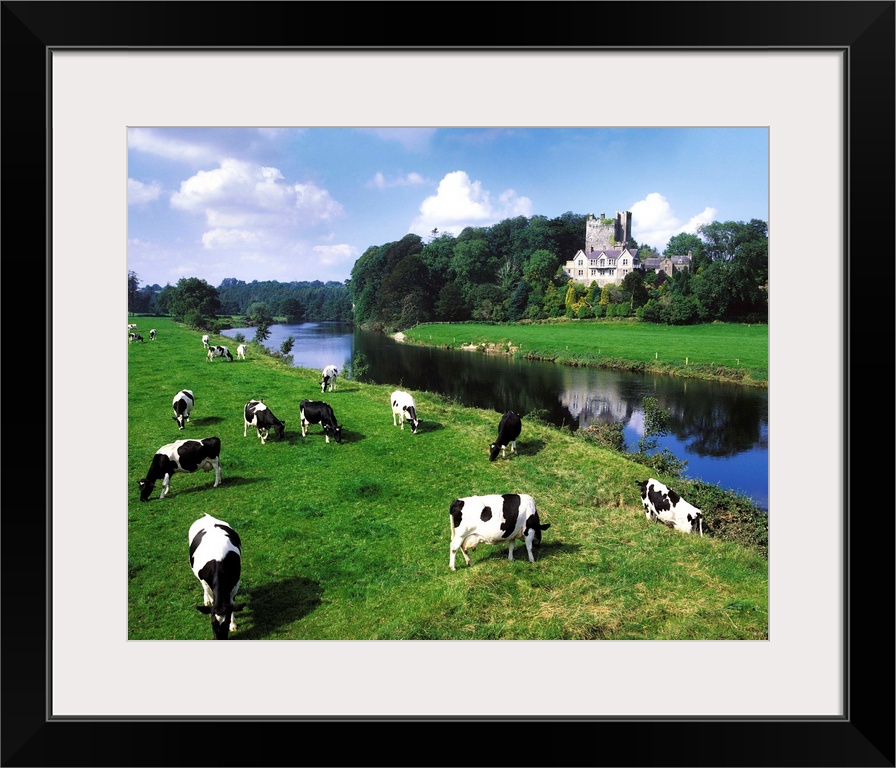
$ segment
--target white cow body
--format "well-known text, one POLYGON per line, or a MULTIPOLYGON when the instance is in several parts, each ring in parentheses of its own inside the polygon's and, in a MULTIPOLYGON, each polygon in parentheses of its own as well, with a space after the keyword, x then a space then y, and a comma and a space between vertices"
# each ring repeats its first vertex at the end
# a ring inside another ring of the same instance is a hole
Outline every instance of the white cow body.
POLYGON ((202 336, 202 341, 203 345, 207 350, 210 346, 209 341, 209 337, 207 334, 202 336))
POLYGON ((235 598, 240 586, 241 570, 241 541, 239 536, 229 524, 206 514, 192 524, 188 534, 190 567, 203 588, 203 605, 196 607, 201 613, 210 614, 214 639, 227 639, 229 632, 237 629, 233 613, 242 609, 244 604, 234 604, 235 598))
POLYGON ((237 348, 237 359, 246 359, 246 345, 240 344, 237 348))
POLYGON ((696 530, 703 536, 703 513, 684 499, 677 493, 653 478, 637 482, 641 492, 642 501, 648 521, 655 520, 680 531, 690 533, 696 530))
POLYGON ((174 396, 172 403, 174 414, 173 418, 177 423, 180 430, 184 429, 184 422, 188 422, 195 402, 194 394, 191 390, 183 389, 174 396))
POLYGON ((515 539, 520 539, 525 542, 530 562, 534 563, 533 545, 541 544, 541 531, 547 530, 551 524, 541 524, 539 518, 534 499, 528 494, 493 494, 456 498, 450 505, 451 540, 449 564, 450 570, 455 570, 455 555, 459 549, 469 567, 470 561, 467 551, 473 551, 480 542, 491 544, 508 542, 508 560, 513 560, 515 539))
POLYGON ((328 365, 322 370, 321 389, 322 393, 328 391, 334 391, 336 379, 338 374, 338 370, 336 366, 332 365, 328 365))
POLYGON ((398 426, 399 422, 402 430, 406 419, 411 425, 412 429, 412 433, 416 434, 420 421, 417 415, 414 398, 408 393, 404 391, 395 391, 390 395, 390 400, 393 417, 393 425, 398 426))

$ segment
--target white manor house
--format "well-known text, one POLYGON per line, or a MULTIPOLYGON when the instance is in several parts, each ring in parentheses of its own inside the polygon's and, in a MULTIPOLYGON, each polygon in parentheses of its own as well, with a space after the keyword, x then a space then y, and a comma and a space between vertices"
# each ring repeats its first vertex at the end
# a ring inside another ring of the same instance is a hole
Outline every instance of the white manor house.
POLYGON ((594 281, 600 287, 611 283, 620 285, 626 275, 633 271, 663 271, 670 276, 677 271, 689 269, 691 256, 668 256, 664 258, 651 258, 642 263, 637 249, 628 247, 631 240, 631 212, 616 212, 615 218, 606 218, 603 213, 597 218, 590 213, 586 220, 585 247, 563 265, 563 271, 569 278, 589 287, 594 281))

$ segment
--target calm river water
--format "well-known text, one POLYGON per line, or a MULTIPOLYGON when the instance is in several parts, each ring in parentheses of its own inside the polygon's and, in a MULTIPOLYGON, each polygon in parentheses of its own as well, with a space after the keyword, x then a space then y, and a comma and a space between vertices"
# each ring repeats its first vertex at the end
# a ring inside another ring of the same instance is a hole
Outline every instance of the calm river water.
MULTIPOLYGON (((306 323, 294 325, 272 325, 266 346, 275 352, 290 335, 296 340, 291 352, 295 366, 320 370, 331 362, 340 369, 340 377, 351 371, 351 362, 358 353, 363 354, 368 368, 358 381, 399 386, 409 390, 437 392, 466 405, 494 410, 497 414, 512 409, 524 416, 532 411, 548 411, 552 423, 578 429, 599 421, 623 423, 627 450, 635 450, 643 432, 643 397, 656 397, 659 407, 670 412, 669 435, 659 438, 659 445, 686 462, 685 476, 746 494, 761 508, 768 510, 768 389, 647 374, 626 373, 521 360, 470 352, 416 346, 399 343, 385 335, 355 330, 351 325, 332 323, 306 323)), ((222 333, 230 338, 241 332, 248 341, 254 338, 254 328, 233 328, 222 333)))

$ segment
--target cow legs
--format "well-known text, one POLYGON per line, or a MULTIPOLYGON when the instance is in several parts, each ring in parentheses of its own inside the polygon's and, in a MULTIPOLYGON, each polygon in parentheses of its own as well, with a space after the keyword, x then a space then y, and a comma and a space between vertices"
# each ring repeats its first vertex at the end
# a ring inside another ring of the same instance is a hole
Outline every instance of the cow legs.
POLYGON ((250 426, 249 422, 245 421, 244 422, 244 437, 248 436, 247 435, 247 431, 249 424, 250 426))
POLYGON ((268 434, 268 430, 266 429, 258 428, 257 431, 258 435, 261 440, 261 444, 263 445, 266 443, 266 439, 268 434))
POLYGON ((215 481, 212 487, 217 487, 221 484, 222 474, 220 463, 219 459, 214 463, 215 477, 215 481))
POLYGON ((168 492, 170 487, 169 481, 170 481, 170 474, 165 474, 162 481, 162 488, 159 499, 163 499, 168 492))
POLYGON ((515 542, 514 539, 510 539, 508 543, 508 560, 513 561, 513 554, 515 542))
POLYGON ((469 556, 462 547, 462 541, 456 537, 452 541, 450 547, 449 568, 452 570, 456 570, 455 563, 456 552, 459 550, 463 556, 467 566, 471 564, 469 556))

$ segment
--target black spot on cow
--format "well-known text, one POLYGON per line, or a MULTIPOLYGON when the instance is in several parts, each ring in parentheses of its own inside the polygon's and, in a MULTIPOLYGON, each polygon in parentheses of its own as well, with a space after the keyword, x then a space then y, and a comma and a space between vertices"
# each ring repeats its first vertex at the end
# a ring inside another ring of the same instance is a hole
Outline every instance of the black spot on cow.
POLYGON ((465 502, 459 499, 455 499, 450 506, 450 513, 454 527, 456 528, 460 526, 462 519, 462 512, 465 502))
POLYGON ((492 509, 488 506, 484 506, 480 514, 480 520, 484 522, 489 521, 492 517, 492 509))
POLYGON ((502 513, 502 522, 500 528, 504 537, 512 534, 516 527, 520 509, 520 498, 519 494, 503 494, 504 503, 502 513))

